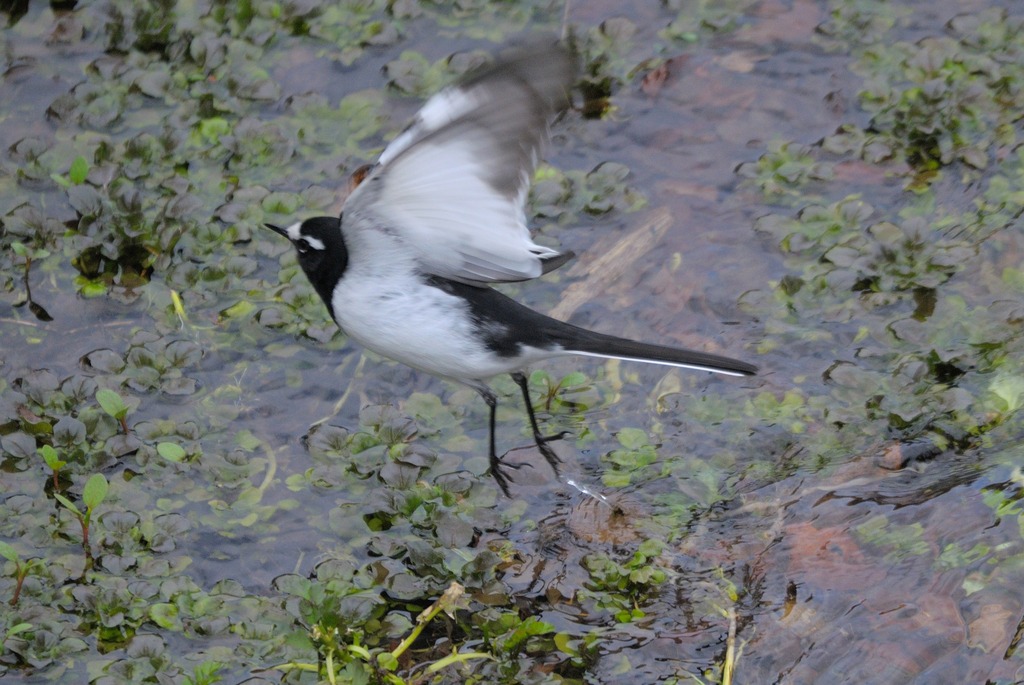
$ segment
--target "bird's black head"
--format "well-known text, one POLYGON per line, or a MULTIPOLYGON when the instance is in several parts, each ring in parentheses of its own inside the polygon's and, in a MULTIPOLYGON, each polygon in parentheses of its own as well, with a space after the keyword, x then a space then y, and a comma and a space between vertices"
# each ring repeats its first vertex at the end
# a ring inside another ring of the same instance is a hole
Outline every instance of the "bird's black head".
POLYGON ((336 285, 343 275, 347 266, 347 251, 341 230, 341 219, 334 217, 315 217, 284 228, 265 223, 266 227, 289 239, 297 251, 299 264, 309 280, 325 303, 333 318, 332 294, 336 285))

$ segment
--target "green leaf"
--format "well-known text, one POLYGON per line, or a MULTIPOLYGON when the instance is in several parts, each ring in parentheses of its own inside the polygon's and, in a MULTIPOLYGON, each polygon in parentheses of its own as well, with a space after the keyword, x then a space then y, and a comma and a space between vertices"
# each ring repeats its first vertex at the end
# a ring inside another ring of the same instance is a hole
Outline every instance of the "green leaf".
POLYGON ((173 462, 179 462, 183 461, 187 453, 181 446, 175 443, 165 442, 157 443, 157 450, 160 455, 166 459, 173 462))
POLYGON ((664 545, 661 541, 654 538, 650 538, 641 542, 636 553, 648 558, 658 557, 662 552, 664 548, 664 545))
POLYGON ((185 676, 185 685, 211 685, 224 679, 217 673, 225 665, 215 661, 206 661, 194 667, 192 677, 185 676))
POLYGON ((220 311, 220 317, 222 320, 243 318, 252 313, 257 307, 247 300, 240 300, 240 301, 220 311))
POLYGON ((48 467, 49 467, 53 470, 58 470, 67 464, 65 461, 59 459, 58 453, 56 451, 51 445, 44 445, 37 450, 43 458, 48 467))
POLYGON ((227 120, 221 117, 213 117, 202 121, 199 125, 199 131, 201 136, 208 142, 218 142, 220 138, 230 132, 231 127, 227 120))
POLYGON ((612 488, 621 488, 629 485, 631 481, 631 476, 629 472, 606 472, 602 477, 602 481, 605 486, 612 488))
POLYGON ((292 215, 298 210, 301 203, 301 199, 297 194, 278 191, 274 191, 262 199, 261 206, 264 212, 281 214, 286 215, 292 215))
POLYGON ((562 652, 571 656, 578 657, 580 652, 572 644, 575 640, 573 637, 566 633, 556 633, 553 638, 554 643, 557 649, 562 652))
POLYGON ((587 382, 587 378, 585 374, 577 371, 578 372, 572 372, 562 378, 559 384, 562 388, 569 388, 585 384, 587 382))
POLYGON ((127 415, 128 409, 120 395, 111 389, 105 388, 101 388, 96 393, 96 400, 107 414, 114 418, 119 420, 123 418, 127 415))
POLYGON ((640 429, 634 428, 624 428, 617 434, 617 438, 622 446, 628 449, 637 449, 648 444, 648 438, 646 432, 640 429))
POLYGON ((107 494, 109 485, 105 477, 101 474, 97 473, 90 477, 85 486, 83 492, 83 501, 89 510, 93 509, 101 503, 105 498, 107 494))
POLYGON ((7 543, 0 541, 0 555, 12 562, 18 563, 19 557, 17 551, 12 546, 7 543))
POLYGON ((378 666, 383 670, 393 672, 397 670, 399 664, 397 658, 390 652, 384 652, 377 655, 378 666))
POLYGON ((82 156, 78 156, 74 160, 71 165, 68 176, 71 182, 76 185, 83 183, 85 180, 89 170, 89 165, 86 159, 82 156))
POLYGON ((7 636, 8 638, 21 633, 29 630, 33 628, 33 624, 24 622, 11 626, 7 631, 7 636))
POLYGON ((158 603, 151 606, 149 612, 151 620, 158 625, 166 629, 174 629, 180 624, 178 608, 174 604, 166 603, 158 603))
POLYGON ((312 650, 316 648, 309 636, 309 632, 305 630, 294 631, 287 634, 284 639, 284 644, 297 650, 312 650))
POLYGON ((11 244, 11 248, 16 255, 23 258, 27 255, 28 249, 25 244, 19 241, 13 241, 11 244))
POLYGON ((54 497, 66 508, 78 517, 82 517, 83 515, 76 505, 62 495, 54 492, 54 497))
MULTIPOLYGON (((107 290, 107 286, 102 281, 96 280, 83 280, 80 283, 80 292, 85 297, 98 297, 106 294, 107 290)), ((76 283, 78 283, 80 279, 76 279, 76 283)))
POLYGON ((49 421, 41 419, 33 423, 27 419, 23 430, 30 435, 36 436, 41 435, 51 435, 53 431, 53 426, 49 421))
POLYGON ((1006 413, 1012 413, 1024 406, 1024 377, 1010 376, 1002 376, 995 379, 990 386, 990 391, 997 396, 1000 400, 1001 409, 1006 413))
POLYGON ((243 450, 250 453, 260 447, 261 441, 248 430, 242 430, 236 435, 235 440, 236 444, 243 450))

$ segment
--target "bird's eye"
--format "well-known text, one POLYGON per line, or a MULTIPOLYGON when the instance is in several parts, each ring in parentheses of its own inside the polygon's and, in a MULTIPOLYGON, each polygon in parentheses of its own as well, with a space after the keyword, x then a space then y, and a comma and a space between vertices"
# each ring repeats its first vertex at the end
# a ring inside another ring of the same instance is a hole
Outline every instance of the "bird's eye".
POLYGON ((294 242, 297 250, 300 254, 306 254, 311 248, 311 247, 307 240, 303 238, 301 238, 294 242))

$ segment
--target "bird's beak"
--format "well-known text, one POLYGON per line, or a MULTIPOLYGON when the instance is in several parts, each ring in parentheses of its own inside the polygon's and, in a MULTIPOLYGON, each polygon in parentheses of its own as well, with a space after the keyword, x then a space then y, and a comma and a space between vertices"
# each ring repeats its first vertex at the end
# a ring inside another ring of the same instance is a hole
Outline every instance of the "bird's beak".
POLYGON ((285 237, 289 237, 284 229, 278 226, 271 224, 264 224, 265 227, 285 237))

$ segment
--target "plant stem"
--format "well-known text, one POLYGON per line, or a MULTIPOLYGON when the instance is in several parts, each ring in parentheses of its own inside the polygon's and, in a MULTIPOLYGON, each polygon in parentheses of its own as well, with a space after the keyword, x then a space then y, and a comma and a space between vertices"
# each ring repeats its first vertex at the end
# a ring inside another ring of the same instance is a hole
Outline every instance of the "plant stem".
POLYGON ((87 563, 87 568, 91 568, 92 557, 89 536, 89 525, 88 516, 79 517, 80 524, 82 529, 82 543, 87 563))
POLYGON ((328 648, 326 656, 326 663, 327 677, 330 685, 336 685, 336 676, 334 668, 333 654, 334 650, 333 646, 328 648))
POLYGON ((461 653, 455 652, 433 663, 426 668, 426 672, 433 674, 452 664, 466 662, 471 659, 496 659, 493 655, 482 652, 471 652, 461 653))
POLYGON ((727 647, 725 660, 722 672, 722 685, 731 685, 735 668, 736 635, 737 627, 736 613, 734 607, 728 608, 729 627, 727 641, 727 647))
POLYGON ((391 652, 396 659, 402 654, 412 645, 429 622, 442 610, 442 606, 440 602, 436 602, 423 612, 417 618, 417 624, 406 638, 391 652))
POLYGON ((23 569, 21 565, 17 563, 16 568, 16 585, 12 597, 9 601, 10 606, 16 606, 19 602, 21 590, 26 576, 27 576, 28 568, 23 569))

